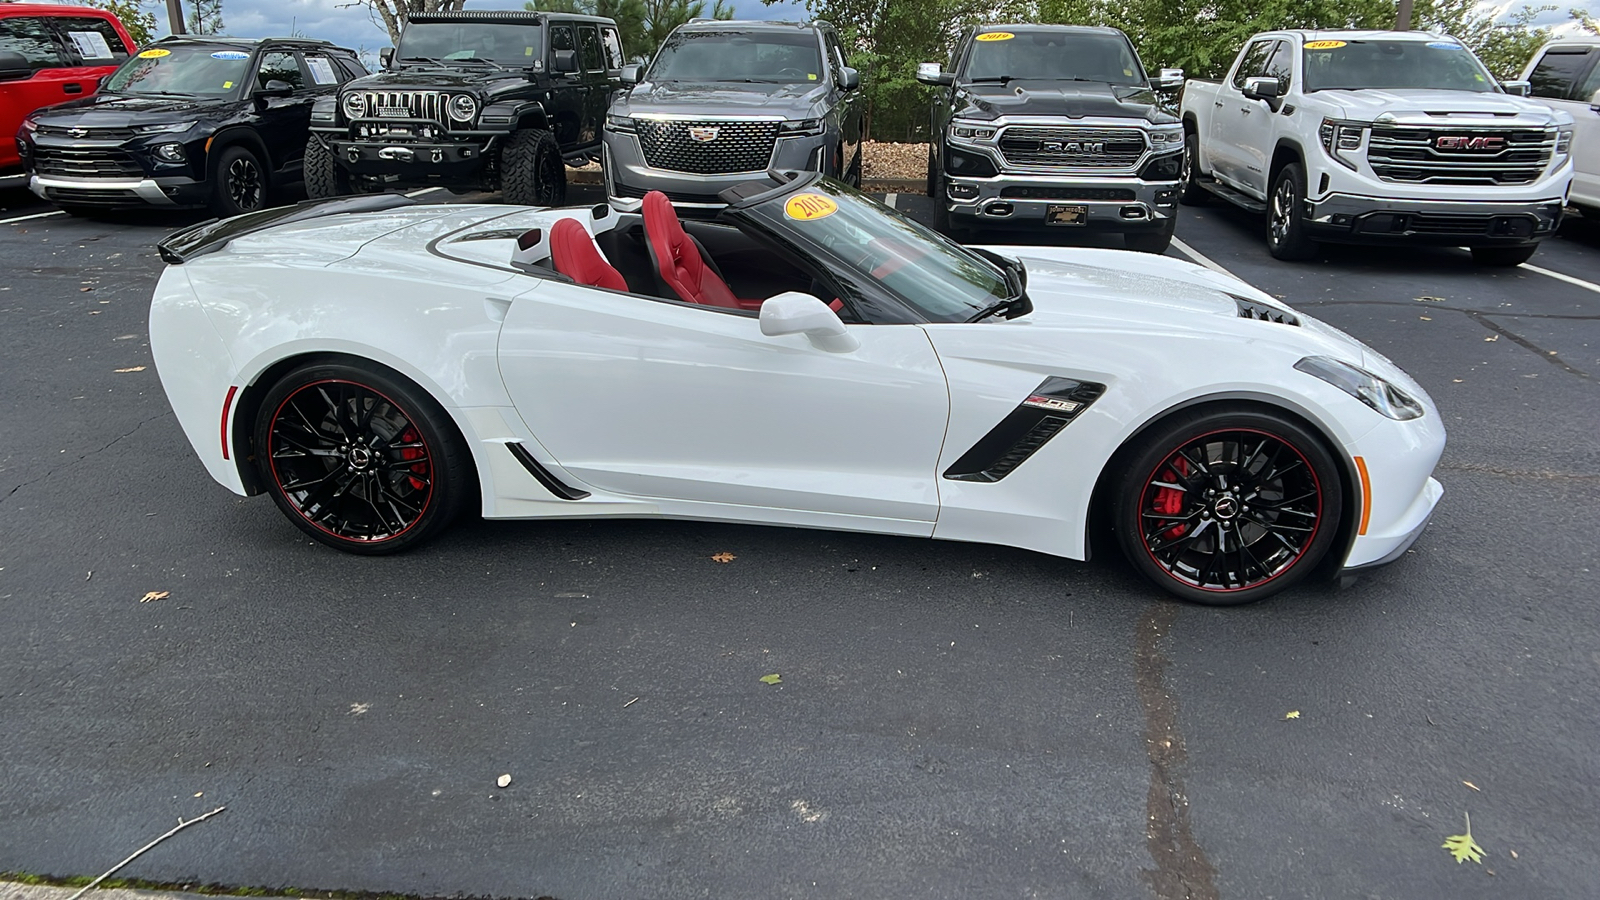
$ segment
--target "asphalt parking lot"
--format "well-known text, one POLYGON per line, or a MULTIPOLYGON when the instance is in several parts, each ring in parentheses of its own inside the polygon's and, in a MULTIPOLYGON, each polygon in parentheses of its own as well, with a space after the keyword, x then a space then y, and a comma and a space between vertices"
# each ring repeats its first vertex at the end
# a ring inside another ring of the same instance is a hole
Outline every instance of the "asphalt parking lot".
MULTIPOLYGON (((1191 251, 1367 342, 1413 373, 1437 401, 1451 435, 1438 475, 1447 490, 1430 528, 1404 560, 1346 586, 1306 585, 1252 608, 1212 609, 1168 603, 1114 558, 1083 565, 1006 548, 784 529, 665 522, 463 523, 444 539, 396 559, 347 557, 309 542, 264 498, 238 499, 208 479, 176 425, 151 363, 145 328, 159 237, 199 214, 73 220, 12 191, 0 198, 0 873, 96 875, 184 817, 228 807, 140 858, 121 874, 163 883, 559 898, 710 897, 1567 898, 1599 895, 1600 748, 1600 227, 1573 221, 1522 269, 1478 269, 1463 250, 1334 248, 1313 264, 1281 264, 1268 257, 1256 218, 1221 207, 1184 211, 1177 235, 1191 251), (1484 864, 1458 864, 1440 845, 1469 815, 1484 864)), ((893 204, 926 220, 927 198, 896 194, 893 204)))

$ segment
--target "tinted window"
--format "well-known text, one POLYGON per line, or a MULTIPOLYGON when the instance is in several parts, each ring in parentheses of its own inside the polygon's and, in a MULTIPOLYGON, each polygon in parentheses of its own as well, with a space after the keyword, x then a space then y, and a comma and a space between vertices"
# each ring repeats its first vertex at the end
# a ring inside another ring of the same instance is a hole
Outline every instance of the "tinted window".
POLYGON ((222 96, 234 94, 248 79, 249 53, 230 47, 179 44, 167 47, 153 47, 127 60, 103 84, 105 92, 128 94, 172 94, 196 96, 222 96))
POLYGON ((398 61, 436 59, 458 62, 489 60, 506 66, 527 67, 539 60, 543 26, 499 23, 423 23, 407 24, 394 56, 398 61))
POLYGON ((1590 72, 1573 96, 1574 99, 1584 102, 1590 102, 1594 94, 1600 90, 1600 65, 1596 65, 1590 72))
POLYGON ((1497 89, 1494 80, 1467 48, 1451 41, 1391 40, 1309 41, 1304 50, 1303 77, 1306 90, 1421 89, 1491 92, 1497 89))
POLYGON ((1245 79, 1260 74, 1264 74, 1265 64, 1274 45, 1273 40, 1260 40, 1251 44, 1245 52, 1232 79, 1232 85, 1236 88, 1242 89, 1245 79))
POLYGON ((625 60, 619 36, 616 29, 607 27, 601 29, 601 35, 606 57, 607 68, 616 69, 624 65, 625 60))
MULTIPOLYGON (((1590 61, 1590 51, 1580 50, 1575 52, 1552 51, 1546 54, 1535 67, 1529 78, 1534 96, 1561 99, 1572 97, 1572 88, 1590 61)), ((1588 95, 1582 95, 1578 99, 1585 99, 1588 95)))
POLYGON ((576 50, 576 44, 572 28, 568 26, 557 26, 551 28, 550 47, 551 51, 566 50, 576 50))
POLYGON ((836 35, 832 32, 824 32, 824 37, 825 45, 829 53, 833 58, 833 62, 840 67, 847 67, 849 64, 836 35))
POLYGON ((276 80, 286 82, 298 90, 304 87, 305 80, 293 53, 285 51, 273 51, 262 55, 256 82, 258 87, 266 87, 268 82, 276 80))
POLYGON ((1130 45, 1120 35, 1061 31, 1021 32, 989 31, 976 36, 963 77, 968 80, 997 79, 1002 78, 1051 80, 1080 79, 1093 82, 1144 86, 1147 82, 1130 45))
POLYGON ((32 17, 0 18, 0 49, 20 53, 33 69, 63 67, 65 63, 47 19, 32 17))
POLYGON ((1291 82, 1292 70, 1293 47, 1288 41, 1280 41, 1273 53, 1264 66, 1262 74, 1276 78, 1280 85, 1280 94, 1287 93, 1291 82))
POLYGON ((333 58, 343 72, 341 82, 348 79, 362 77, 369 74, 362 63, 357 58, 338 55, 333 58))
POLYGON ((606 67, 597 27, 590 25, 579 26, 578 33, 582 50, 581 54, 584 68, 589 72, 603 71, 606 67))
POLYGON ((55 20, 58 30, 66 37, 68 45, 82 64, 99 66, 112 65, 125 60, 129 54, 128 48, 112 23, 103 19, 86 17, 63 17, 55 20))
POLYGON ((681 30, 673 33, 663 45, 649 71, 648 81, 747 81, 777 83, 807 83, 822 80, 825 71, 815 33, 789 31, 681 30))

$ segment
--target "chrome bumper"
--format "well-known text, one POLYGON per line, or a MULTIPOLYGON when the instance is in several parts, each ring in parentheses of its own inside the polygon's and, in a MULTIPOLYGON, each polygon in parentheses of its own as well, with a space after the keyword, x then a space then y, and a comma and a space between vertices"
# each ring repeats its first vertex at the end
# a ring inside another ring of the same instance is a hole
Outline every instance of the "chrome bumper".
POLYGON ((1012 223, 1042 226, 1049 206, 1080 206, 1086 208, 1087 218, 1083 227, 1096 230, 1139 230, 1161 226, 1176 215, 1177 181, 1151 181, 1135 176, 1004 174, 985 178, 946 175, 944 203, 950 215, 980 220, 985 224, 1012 223))
POLYGON ((176 206, 175 201, 166 194, 156 180, 150 178, 138 179, 107 179, 76 177, 31 175, 28 181, 29 190, 40 198, 49 200, 47 189, 54 189, 66 191, 76 190, 109 191, 125 191, 133 195, 127 199, 138 199, 155 206, 176 206))

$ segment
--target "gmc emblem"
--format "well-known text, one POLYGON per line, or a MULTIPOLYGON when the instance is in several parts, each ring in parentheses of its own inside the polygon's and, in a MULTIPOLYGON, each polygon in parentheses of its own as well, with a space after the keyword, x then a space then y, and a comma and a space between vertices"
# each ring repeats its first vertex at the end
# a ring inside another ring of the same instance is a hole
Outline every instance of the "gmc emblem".
POLYGON ((1496 152, 1504 149, 1506 142, 1505 137, 1485 136, 1472 137, 1464 136, 1440 136, 1435 139, 1435 147, 1440 150, 1454 150, 1496 152))
POLYGON ((1043 150, 1047 152, 1098 154, 1105 154, 1105 142, 1078 142, 1044 141, 1043 150))

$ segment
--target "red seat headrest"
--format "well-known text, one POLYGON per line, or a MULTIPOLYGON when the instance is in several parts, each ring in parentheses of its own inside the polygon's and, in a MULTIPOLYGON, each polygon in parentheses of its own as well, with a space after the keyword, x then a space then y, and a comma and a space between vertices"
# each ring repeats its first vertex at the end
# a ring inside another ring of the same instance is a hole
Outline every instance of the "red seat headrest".
POLYGON ((622 275, 603 258, 587 230, 574 219, 564 218, 557 221, 551 229, 550 236, 551 259, 556 271, 571 278, 579 284, 626 292, 630 289, 622 275))

